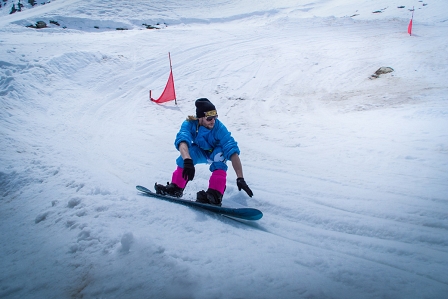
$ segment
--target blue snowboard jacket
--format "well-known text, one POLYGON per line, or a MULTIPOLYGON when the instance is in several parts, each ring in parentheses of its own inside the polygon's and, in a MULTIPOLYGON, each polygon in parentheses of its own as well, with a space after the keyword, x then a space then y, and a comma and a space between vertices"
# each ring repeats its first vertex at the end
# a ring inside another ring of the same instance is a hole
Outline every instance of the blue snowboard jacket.
POLYGON ((210 130, 203 126, 199 126, 199 120, 187 120, 183 122, 174 142, 176 149, 179 149, 179 144, 182 142, 186 142, 189 148, 196 146, 205 151, 211 153, 216 148, 221 148, 223 155, 226 160, 230 160, 231 156, 236 153, 239 155, 240 151, 236 142, 222 122, 217 119, 216 118, 214 127, 210 130))

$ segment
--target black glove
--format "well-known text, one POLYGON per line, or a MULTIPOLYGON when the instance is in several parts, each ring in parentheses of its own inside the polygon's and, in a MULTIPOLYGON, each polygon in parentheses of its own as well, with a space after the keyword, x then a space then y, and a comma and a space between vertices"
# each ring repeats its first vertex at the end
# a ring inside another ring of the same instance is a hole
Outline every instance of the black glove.
POLYGON ((195 175, 195 168, 192 159, 186 158, 188 159, 184 159, 184 165, 182 175, 183 178, 188 181, 192 181, 195 175))
POLYGON ((244 179, 245 178, 237 178, 237 185, 240 192, 242 188, 251 198, 253 196, 253 192, 252 191, 247 184, 244 179))

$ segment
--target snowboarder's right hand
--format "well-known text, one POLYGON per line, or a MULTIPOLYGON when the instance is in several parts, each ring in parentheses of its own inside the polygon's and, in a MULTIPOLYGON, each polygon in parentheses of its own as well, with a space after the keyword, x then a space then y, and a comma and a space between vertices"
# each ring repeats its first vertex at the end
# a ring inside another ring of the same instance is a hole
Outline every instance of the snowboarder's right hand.
POLYGON ((192 159, 188 158, 186 159, 184 159, 184 165, 182 175, 183 178, 188 181, 192 181, 195 175, 195 168, 192 159))

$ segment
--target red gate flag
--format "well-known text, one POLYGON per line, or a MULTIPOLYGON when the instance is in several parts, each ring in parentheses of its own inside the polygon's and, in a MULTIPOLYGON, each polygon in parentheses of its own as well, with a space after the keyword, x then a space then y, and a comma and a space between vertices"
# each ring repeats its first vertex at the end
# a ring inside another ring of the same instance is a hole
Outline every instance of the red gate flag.
POLYGON ((167 54, 169 54, 170 68, 170 74, 167 83, 163 92, 160 97, 156 100, 152 98, 151 94, 152 94, 151 90, 150 89, 149 94, 150 100, 158 104, 174 100, 176 105, 177 105, 176 97, 175 92, 174 81, 172 69, 170 53, 167 54))
POLYGON ((408 26, 408 32, 411 37, 412 33, 413 17, 414 12, 414 8, 413 6, 411 19, 408 26))

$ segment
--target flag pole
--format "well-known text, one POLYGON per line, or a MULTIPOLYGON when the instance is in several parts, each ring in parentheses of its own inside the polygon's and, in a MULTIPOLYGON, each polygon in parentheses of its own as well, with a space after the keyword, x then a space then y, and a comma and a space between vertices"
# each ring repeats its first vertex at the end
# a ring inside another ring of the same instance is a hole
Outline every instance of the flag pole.
MULTIPOLYGON (((169 55, 170 71, 172 76, 173 76, 172 73, 172 66, 170 52, 168 53, 169 55)), ((175 105, 177 105, 177 101, 175 93, 175 89, 174 91, 174 95, 175 105)), ((174 85, 174 76, 173 78, 173 87, 174 85)))

